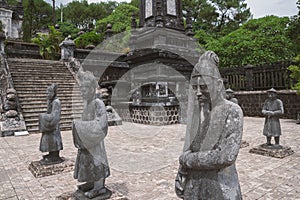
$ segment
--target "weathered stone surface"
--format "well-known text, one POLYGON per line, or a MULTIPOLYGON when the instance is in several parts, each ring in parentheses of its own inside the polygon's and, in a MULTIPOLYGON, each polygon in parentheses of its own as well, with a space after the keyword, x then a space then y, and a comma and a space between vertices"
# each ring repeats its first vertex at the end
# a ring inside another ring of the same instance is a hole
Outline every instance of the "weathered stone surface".
POLYGON ((58 84, 51 84, 47 89, 47 109, 46 113, 39 114, 39 129, 42 133, 39 150, 42 152, 49 152, 49 155, 44 155, 40 163, 46 165, 50 164, 54 164, 59 163, 64 161, 60 158, 59 153, 63 148, 59 122, 61 117, 61 105, 60 101, 57 97, 57 90, 58 84))
MULTIPOLYGON (((89 200, 90 198, 85 197, 82 191, 78 190, 76 190, 73 195, 74 200, 89 200)), ((112 193, 108 188, 107 189, 106 193, 93 198, 91 199, 94 200, 102 200, 109 199, 111 197, 112 193)))
MULTIPOLYGON (((67 192, 60 195, 55 198, 58 200, 89 200, 89 198, 85 197, 81 191, 79 190, 74 191, 76 192, 67 192)), ((92 198, 92 200, 101 200, 108 199, 108 198, 112 200, 129 200, 128 198, 118 192, 113 191, 113 192, 109 189, 107 187, 108 191, 106 194, 99 197, 92 198)))
POLYGON ((74 161, 63 158, 62 158, 64 161, 62 163, 49 165, 43 165, 39 162, 41 161, 34 161, 29 164, 28 168, 31 173, 37 178, 63 173, 69 172, 74 170, 74 161))
POLYGON ((18 116, 18 112, 15 110, 10 110, 6 112, 5 115, 9 118, 13 118, 18 116))
POLYGON ((288 156, 293 154, 295 152, 290 148, 292 147, 282 146, 280 148, 276 147, 268 146, 266 144, 262 144, 249 150, 250 153, 253 153, 266 156, 278 158, 284 158, 288 156))
POLYGON ((19 131, 23 131, 26 130, 25 122, 20 120, 18 120, 14 118, 7 118, 5 121, 0 124, 0 127, 1 137, 9 136, 13 136, 15 132, 19 131))
MULTIPOLYGON (((95 97, 96 88, 98 84, 94 75, 89 71, 84 72, 81 67, 78 72, 78 77, 80 81, 80 87, 83 99, 84 109, 80 120, 74 120, 73 123, 72 131, 74 146, 78 149, 74 172, 74 178, 81 182, 86 182, 85 184, 78 186, 79 189, 84 191, 86 196, 96 198, 94 197, 103 196, 98 194, 105 188, 105 179, 111 175, 105 148, 104 139, 107 135, 108 129, 108 122, 105 104, 100 99, 95 97)), ((77 199, 83 199, 80 195, 77 199)), ((105 198, 100 199, 107 199, 110 195, 105 198)))
POLYGON ((239 148, 244 148, 250 145, 249 144, 247 141, 243 140, 242 139, 241 147, 239 148))
POLYGON ((218 68, 219 57, 213 52, 207 50, 200 58, 193 71, 190 82, 191 86, 189 92, 187 125, 185 143, 183 152, 179 158, 180 165, 178 171, 175 181, 175 190, 178 197, 184 199, 233 199, 237 200, 242 199, 241 191, 235 163, 239 151, 242 138, 243 128, 243 113, 240 107, 235 103, 226 100, 224 94, 224 88, 218 68))

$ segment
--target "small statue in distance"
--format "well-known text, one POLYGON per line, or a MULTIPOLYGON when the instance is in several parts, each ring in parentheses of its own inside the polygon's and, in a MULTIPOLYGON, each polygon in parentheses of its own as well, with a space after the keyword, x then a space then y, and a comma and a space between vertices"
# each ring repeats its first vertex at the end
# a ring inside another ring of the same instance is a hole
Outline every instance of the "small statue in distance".
POLYGON ((235 99, 234 92, 231 88, 230 88, 229 87, 226 91, 226 99, 234 103, 238 104, 238 101, 236 97, 235 99))
POLYGON ((63 149, 62 139, 61 136, 59 123, 61 115, 61 106, 60 101, 57 97, 57 84, 53 84, 47 88, 47 112, 39 115, 39 129, 42 134, 40 145, 40 152, 49 152, 49 154, 43 156, 43 158, 39 162, 44 165, 56 164, 60 163, 64 161, 59 155, 59 151, 63 149))
POLYGON ((268 97, 264 103, 262 109, 262 113, 265 117, 265 122, 263 131, 263 135, 265 135, 267 140, 266 146, 268 147, 275 148, 281 148, 283 147, 279 144, 281 132, 281 128, 279 118, 283 113, 284 115, 284 109, 283 104, 281 100, 277 98, 277 92, 274 88, 270 88, 267 92, 268 97), (271 143, 271 137, 274 137, 275 143, 273 146, 271 143))
POLYGON ((78 186, 78 192, 73 195, 82 195, 76 198, 82 199, 87 198, 91 199, 99 196, 102 199, 106 199, 110 197, 112 193, 109 189, 105 187, 105 180, 110 174, 110 169, 108 163, 104 142, 104 138, 106 137, 108 130, 108 122, 105 104, 101 99, 95 97, 96 89, 98 84, 93 74, 88 71, 84 72, 79 68, 78 75, 80 82, 80 87, 83 98, 84 109, 80 120, 74 120, 72 129, 74 145, 78 150, 74 172, 74 178, 81 182, 86 182, 78 186))

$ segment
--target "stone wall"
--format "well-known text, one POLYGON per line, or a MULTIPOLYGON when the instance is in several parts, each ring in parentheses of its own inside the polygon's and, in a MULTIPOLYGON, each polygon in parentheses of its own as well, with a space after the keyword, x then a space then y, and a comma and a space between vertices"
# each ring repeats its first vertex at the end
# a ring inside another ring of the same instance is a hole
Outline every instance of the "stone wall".
MULTIPOLYGON (((235 95, 238 100, 241 107, 244 113, 244 116, 256 116, 263 117, 262 112, 261 114, 263 104, 266 99, 267 99, 267 95, 265 91, 243 91, 239 92, 235 92, 235 95)), ((297 95, 296 91, 292 90, 278 90, 278 95, 279 99, 281 99, 283 103, 285 112, 283 116, 283 118, 285 118, 296 119, 297 113, 298 112, 300 112, 300 95, 297 95)))

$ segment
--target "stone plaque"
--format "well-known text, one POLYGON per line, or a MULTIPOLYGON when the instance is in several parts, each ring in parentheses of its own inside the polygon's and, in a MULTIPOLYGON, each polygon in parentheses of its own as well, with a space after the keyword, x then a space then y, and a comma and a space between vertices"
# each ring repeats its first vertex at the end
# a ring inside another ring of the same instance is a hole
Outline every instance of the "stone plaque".
POLYGON ((153 15, 153 9, 152 0, 146 0, 145 5, 145 18, 147 18, 153 15))
POLYGON ((176 17, 176 4, 175 0, 167 0, 167 14, 171 15, 175 15, 176 17))

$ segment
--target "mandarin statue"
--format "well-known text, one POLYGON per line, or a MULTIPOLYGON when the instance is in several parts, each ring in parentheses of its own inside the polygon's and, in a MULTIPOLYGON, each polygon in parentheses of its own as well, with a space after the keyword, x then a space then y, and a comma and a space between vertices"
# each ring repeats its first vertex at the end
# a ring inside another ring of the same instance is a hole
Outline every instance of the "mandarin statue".
POLYGON ((221 77, 218 68, 219 59, 215 53, 211 51, 207 51, 201 56, 192 73, 188 99, 188 113, 186 133, 184 148, 183 152, 179 158, 179 169, 175 181, 175 190, 178 197, 188 200, 205 200, 209 199, 224 200, 238 200, 242 198, 235 162, 240 148, 243 129, 243 114, 241 108, 236 104, 225 99, 225 91, 221 77))
POLYGON ((264 126, 263 133, 266 137, 267 143, 266 142, 267 147, 281 148, 280 144, 279 143, 281 132, 281 128, 279 118, 283 113, 284 115, 284 109, 283 104, 281 100, 277 98, 277 91, 272 88, 267 91, 267 93, 268 97, 264 103, 262 109, 262 113, 265 117, 265 121, 264 126), (273 146, 271 143, 271 137, 274 137, 275 143, 273 146))
POLYGON ((59 155, 59 153, 63 148, 62 140, 60 130, 60 126, 59 124, 61 116, 61 106, 60 101, 57 97, 57 84, 53 84, 47 88, 47 112, 39 115, 39 129, 41 133, 42 131, 42 136, 40 142, 40 152, 50 152, 46 155, 44 155, 42 160, 40 160, 40 163, 46 165, 52 164, 56 164, 64 161, 59 155))
POLYGON ((226 99, 237 104, 238 104, 238 100, 239 99, 235 98, 234 91, 230 88, 229 87, 226 91, 226 99))
POLYGON ((78 77, 80 81, 80 87, 83 98, 83 103, 84 107, 81 119, 73 121, 73 125, 72 129, 74 145, 78 150, 74 172, 74 178, 81 182, 86 182, 78 186, 78 190, 87 198, 93 198, 99 196, 104 197, 101 199, 106 199, 105 195, 108 199, 111 195, 111 191, 105 187, 105 180, 110 174, 110 170, 104 143, 104 138, 106 137, 108 130, 108 122, 105 105, 99 98, 95 98, 96 89, 98 84, 93 74, 88 71, 84 73, 81 68, 78 72, 78 77))

